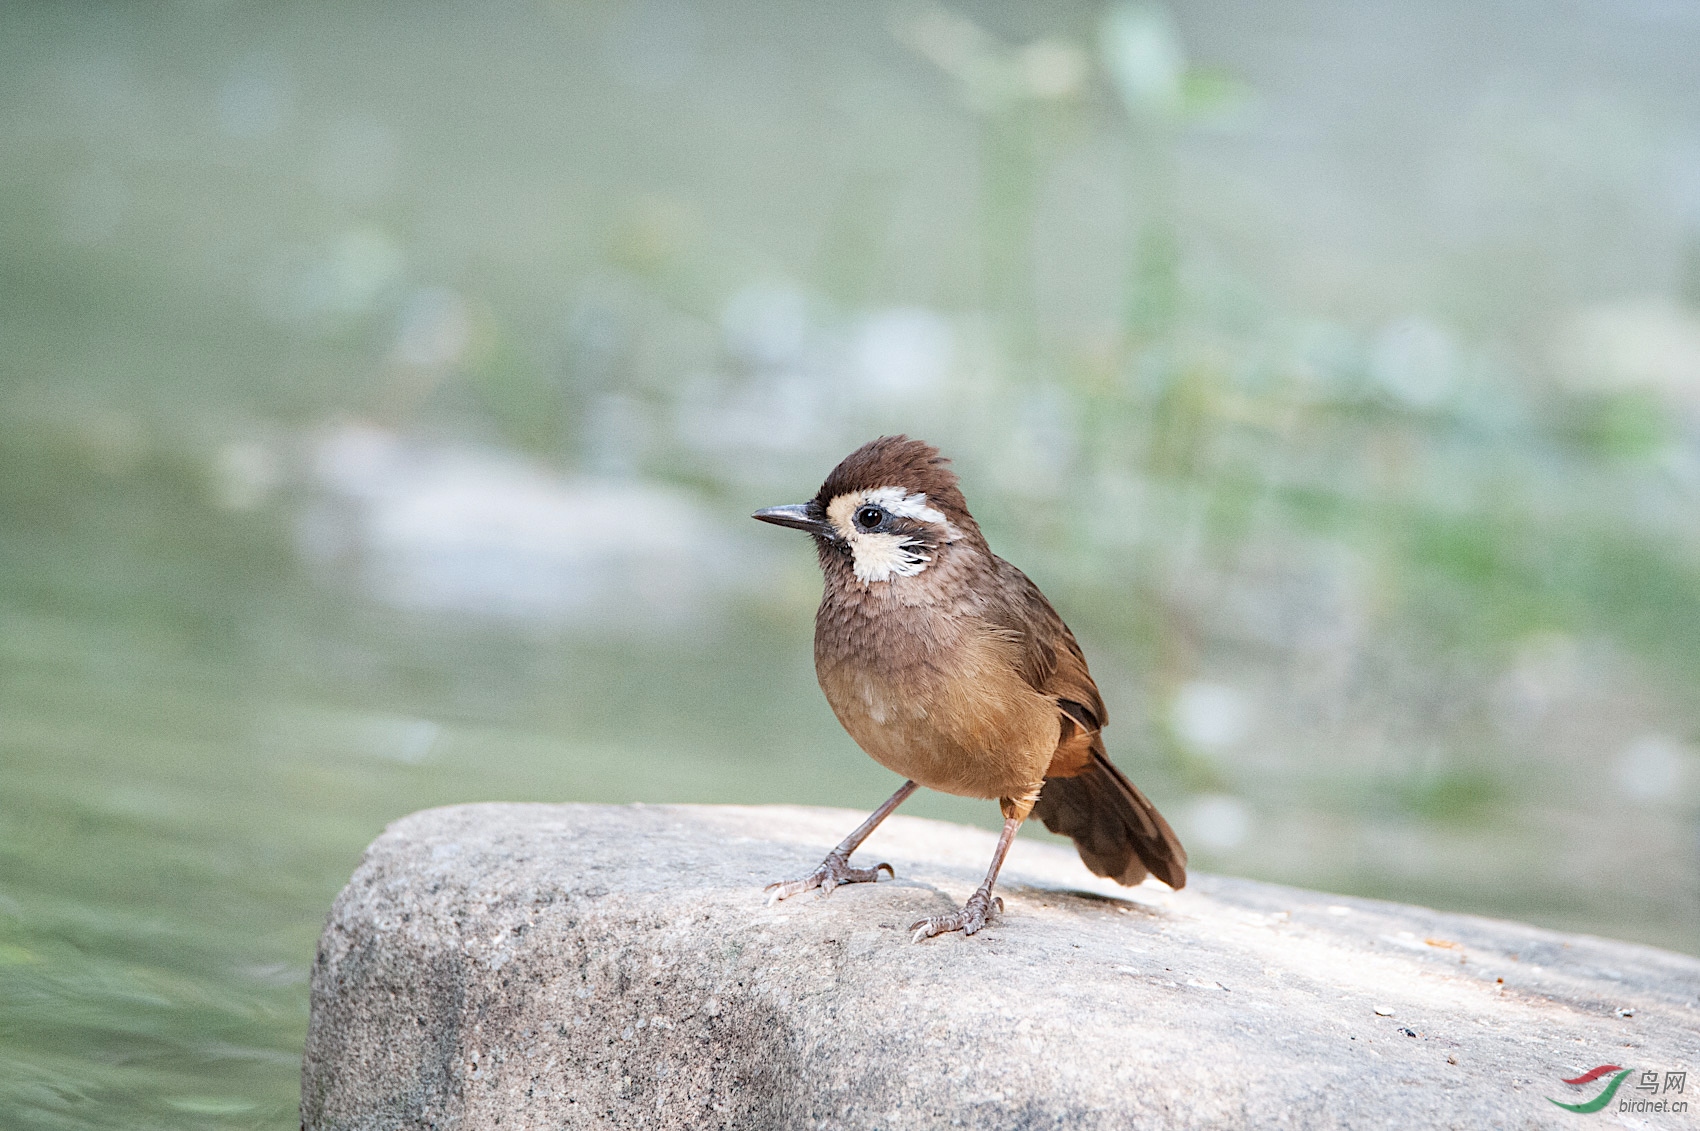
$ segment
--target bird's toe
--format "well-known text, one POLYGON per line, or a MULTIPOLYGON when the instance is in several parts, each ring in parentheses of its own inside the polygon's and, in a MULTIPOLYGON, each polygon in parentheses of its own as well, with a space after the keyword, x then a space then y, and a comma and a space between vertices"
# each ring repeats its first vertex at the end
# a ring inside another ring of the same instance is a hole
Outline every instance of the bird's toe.
POLYGON ((846 884, 877 881, 881 869, 894 878, 895 872, 891 865, 883 862, 869 868, 853 868, 848 865, 847 860, 834 854, 829 856, 819 867, 805 877, 772 883, 763 888, 769 895, 768 905, 811 889, 819 888, 823 897, 830 894, 835 887, 846 884))
POLYGON ((961 930, 966 936, 976 933, 990 922, 994 912, 1001 913, 1003 909, 1002 898, 989 898, 983 890, 976 892, 959 911, 947 915, 930 917, 913 923, 909 929, 912 933, 912 941, 917 943, 942 934, 961 930))

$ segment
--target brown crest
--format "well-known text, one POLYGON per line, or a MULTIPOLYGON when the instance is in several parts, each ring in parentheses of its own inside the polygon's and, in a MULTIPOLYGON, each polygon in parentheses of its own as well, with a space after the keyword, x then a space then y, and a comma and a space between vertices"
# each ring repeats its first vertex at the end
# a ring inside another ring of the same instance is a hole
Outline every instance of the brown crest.
POLYGON ((902 435, 881 437, 862 446, 848 456, 830 473, 816 497, 822 507, 846 493, 885 487, 900 487, 911 493, 920 492, 926 495, 929 503, 959 526, 971 526, 973 521, 958 485, 958 477, 949 467, 950 461, 941 455, 935 446, 902 435))

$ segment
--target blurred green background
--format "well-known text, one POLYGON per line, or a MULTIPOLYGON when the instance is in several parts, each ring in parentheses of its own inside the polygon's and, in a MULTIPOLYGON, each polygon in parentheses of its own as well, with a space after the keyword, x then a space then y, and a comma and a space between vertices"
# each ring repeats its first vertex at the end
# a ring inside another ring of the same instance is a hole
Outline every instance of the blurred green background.
MULTIPOLYGON (((842 735, 813 683, 809 635, 819 580, 804 540, 748 522, 753 507, 806 498, 842 454, 880 432, 905 431, 943 445, 995 547, 1040 582, 1080 635, 1112 711, 1111 753, 1171 814, 1199 868, 1507 916, 1700 953, 1700 81, 1700 15, 1671 0, 967 4, 227 2, 0 5, 0 1126, 24 1128, 293 1127, 308 962, 324 910, 384 823, 422 806, 487 799, 875 804, 896 784, 842 735)), ((995 806, 923 795, 906 811, 990 824, 995 806)))

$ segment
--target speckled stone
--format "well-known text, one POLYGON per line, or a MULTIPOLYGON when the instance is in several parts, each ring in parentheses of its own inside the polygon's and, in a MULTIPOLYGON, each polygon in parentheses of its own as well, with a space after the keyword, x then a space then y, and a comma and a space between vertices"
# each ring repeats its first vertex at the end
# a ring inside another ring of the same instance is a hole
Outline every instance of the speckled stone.
MULTIPOLYGON (((471 805, 421 812, 394 823, 371 847, 332 909, 315 957, 301 1114, 306 1129, 868 1128, 1580 1127, 1587 1118, 1554 1107, 1601 1091, 1560 1082, 1602 1063, 1689 1072, 1688 1093, 1700 1093, 1700 960, 1646 947, 1410 907, 1198 874, 1180 894, 1152 882, 1131 892, 1090 876, 1067 847, 1018 840, 1003 874, 1004 915, 979 935, 910 943, 907 924, 958 905, 978 883, 995 838, 981 830, 895 816, 862 848, 858 862, 891 861, 899 878, 766 905, 762 884, 807 872, 864 814, 782 807, 471 805)), ((1596 1122, 1682 1129, 1700 1126, 1695 1113, 1616 1116, 1616 1102, 1596 1122)))

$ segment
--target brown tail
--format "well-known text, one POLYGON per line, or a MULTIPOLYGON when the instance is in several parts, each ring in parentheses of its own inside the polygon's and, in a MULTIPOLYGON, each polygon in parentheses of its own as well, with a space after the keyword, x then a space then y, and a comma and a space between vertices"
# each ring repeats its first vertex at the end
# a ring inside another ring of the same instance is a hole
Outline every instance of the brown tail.
POLYGON ((1050 831, 1073 838, 1082 861, 1095 874, 1128 886, 1139 884, 1149 872, 1177 891, 1185 885, 1186 853, 1172 829, 1150 801, 1108 760, 1102 748, 1095 743, 1090 761, 1077 776, 1047 778, 1033 813, 1050 831))

